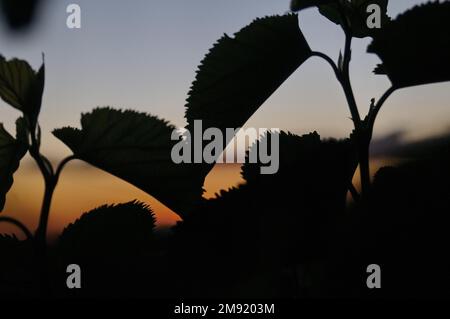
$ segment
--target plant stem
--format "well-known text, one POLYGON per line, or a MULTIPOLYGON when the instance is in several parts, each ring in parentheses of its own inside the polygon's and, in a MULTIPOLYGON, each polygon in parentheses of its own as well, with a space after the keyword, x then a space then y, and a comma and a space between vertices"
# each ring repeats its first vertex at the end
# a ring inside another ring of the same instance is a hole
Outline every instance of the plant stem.
POLYGON ((370 109, 367 118, 365 125, 359 133, 358 136, 358 152, 360 169, 362 194, 367 196, 370 186, 370 176, 369 153, 370 143, 373 135, 373 131, 376 118, 381 108, 384 103, 388 98, 396 89, 395 87, 390 87, 382 96, 375 105, 374 107, 370 109))
POLYGON ((351 84, 349 68, 351 57, 351 47, 352 37, 350 33, 346 31, 345 36, 346 37, 342 71, 340 80, 348 103, 355 129, 355 137, 360 171, 361 189, 361 197, 366 197, 370 189, 371 180, 370 178, 369 151, 371 136, 370 132, 361 120, 351 84))
POLYGON ((45 254, 46 246, 46 237, 47 227, 51 203, 52 198, 53 194, 56 184, 53 173, 53 169, 51 165, 47 159, 40 154, 40 146, 35 135, 35 131, 31 131, 31 139, 30 154, 37 164, 41 172, 45 182, 45 188, 44 195, 39 221, 38 227, 36 231, 35 238, 37 244, 43 254, 45 254))
POLYGON ((358 155, 360 171, 361 189, 361 194, 363 198, 367 196, 368 192, 370 191, 371 179, 370 175, 369 156, 369 151, 370 141, 366 143, 362 142, 358 145, 358 155))
POLYGON ((38 227, 36 231, 36 239, 41 247, 45 249, 46 245, 47 226, 50 212, 51 202, 56 184, 53 178, 51 180, 45 183, 45 190, 44 195, 38 227))
POLYGON ((74 156, 70 156, 64 159, 58 166, 56 172, 54 170, 52 165, 48 159, 40 153, 40 146, 35 134, 35 130, 31 130, 31 137, 30 154, 37 164, 41 172, 45 182, 45 191, 40 214, 38 227, 35 234, 34 241, 36 249, 36 255, 39 267, 36 270, 43 293, 50 293, 49 278, 47 264, 47 230, 51 205, 51 203, 55 188, 62 170, 69 161, 75 158, 74 156))
POLYGON ((368 116, 368 121, 367 125, 370 132, 370 136, 372 136, 374 126, 376 118, 381 108, 385 102, 390 96, 397 88, 393 86, 392 86, 385 92, 377 102, 373 108, 374 109, 370 109, 368 116))
POLYGON ((354 201, 357 202, 360 200, 360 195, 352 183, 350 181, 349 190, 350 192, 354 201))
POLYGON ((343 67, 340 74, 339 80, 343 88, 346 99, 351 113, 352 119, 354 126, 357 131, 361 129, 361 120, 356 101, 354 95, 350 79, 349 70, 350 63, 351 57, 351 48, 352 38, 350 34, 346 33, 345 45, 343 61, 343 67))
MULTIPOLYGON (((361 195, 364 196, 370 187, 369 151, 369 147, 370 139, 367 135, 367 133, 362 123, 354 96, 349 74, 349 65, 351 58, 351 36, 346 35, 346 41, 343 65, 343 69, 339 69, 330 57, 320 52, 312 52, 312 55, 319 57, 328 62, 334 71, 338 80, 342 87, 352 116, 352 120, 354 124, 355 132, 355 137, 358 156, 358 161, 360 165, 360 170, 361 186, 362 190, 361 195)), ((352 191, 352 195, 355 195, 354 190, 350 189, 352 191)))
POLYGON ((340 71, 332 59, 327 55, 321 52, 316 51, 312 51, 312 56, 316 56, 321 58, 325 60, 332 68, 337 78, 339 79, 340 75, 340 71))
MULTIPOLYGON (((345 31, 345 47, 342 68, 338 67, 330 57, 321 52, 312 51, 312 56, 316 56, 325 60, 332 68, 343 89, 347 101, 354 125, 355 132, 354 137, 357 149, 361 184, 361 197, 365 198, 370 190, 371 180, 369 154, 370 144, 372 137, 375 120, 383 104, 396 89, 396 87, 392 87, 387 90, 370 110, 366 119, 362 122, 358 109, 351 84, 349 68, 351 59, 351 47, 352 37, 350 32, 345 31)), ((355 189, 351 189, 352 195, 356 194, 355 189)), ((346 26, 345 30, 349 30, 346 26)))
POLYGON ((70 161, 76 158, 74 155, 65 158, 58 166, 55 173, 53 172, 53 168, 47 159, 47 166, 44 165, 44 158, 41 154, 37 154, 33 151, 34 155, 33 156, 38 163, 38 167, 39 166, 44 177, 45 183, 45 188, 43 202, 42 204, 38 227, 36 231, 36 239, 39 244, 44 250, 46 246, 46 241, 47 229, 51 205, 53 194, 61 173, 66 164, 70 161), (42 161, 41 166, 38 162, 42 161))
POLYGON ((57 183, 59 179, 61 173, 66 164, 72 160, 78 159, 77 158, 74 154, 63 159, 58 166, 54 175, 55 181, 55 183, 57 183))

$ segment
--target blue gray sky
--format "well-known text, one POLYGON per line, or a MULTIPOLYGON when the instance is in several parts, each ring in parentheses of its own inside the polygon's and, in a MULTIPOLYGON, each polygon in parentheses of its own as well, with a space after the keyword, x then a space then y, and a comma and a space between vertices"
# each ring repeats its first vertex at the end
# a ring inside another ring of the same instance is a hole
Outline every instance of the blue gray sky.
MULTIPOLYGON (((40 121, 44 134, 44 152, 58 157, 68 153, 67 149, 49 134, 52 128, 68 125, 79 126, 80 112, 86 112, 97 106, 109 105, 120 108, 131 108, 151 113, 169 120, 177 126, 184 126, 184 108, 185 100, 197 66, 213 43, 225 33, 232 34, 258 17, 285 13, 289 7, 289 0, 170 0, 48 0, 39 13, 37 24, 31 32, 22 36, 13 36, 2 26, 0 33, 0 53, 7 57, 18 57, 30 61, 35 68, 41 63, 41 52, 45 53, 47 76, 43 107, 40 121), (72 2, 81 6, 82 27, 79 31, 66 28, 66 8, 72 2)), ((316 129, 323 136, 345 137, 351 131, 352 125, 343 95, 328 65, 314 57, 305 64, 266 102, 246 125, 257 127, 276 127, 302 134, 316 129)), ((377 123, 376 134, 380 136, 396 130, 406 130, 413 138, 434 134, 449 127, 450 83, 398 90, 386 104, 377 123)), ((387 77, 372 75, 372 69, 379 61, 375 55, 365 53, 370 39, 354 41, 351 70, 354 88, 361 112, 365 113, 372 97, 378 98, 390 84, 387 77)), ((339 28, 319 15, 315 8, 300 13, 300 26, 313 49, 325 52, 336 59, 343 44, 343 35, 339 28)), ((426 1, 412 0, 390 1, 389 12, 393 17, 414 5, 426 1)), ((18 113, 6 107, 0 107, 2 120, 10 130, 18 113)))

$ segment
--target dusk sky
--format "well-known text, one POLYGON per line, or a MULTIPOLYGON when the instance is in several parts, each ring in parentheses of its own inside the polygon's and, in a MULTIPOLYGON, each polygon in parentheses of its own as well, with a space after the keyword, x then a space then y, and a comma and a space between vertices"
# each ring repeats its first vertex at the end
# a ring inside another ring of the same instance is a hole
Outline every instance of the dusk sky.
MULTIPOLYGON (((16 57, 28 60, 36 68, 41 64, 41 53, 45 53, 46 71, 46 83, 40 121, 43 133, 43 153, 58 159, 69 154, 68 149, 50 134, 51 129, 69 125, 79 126, 80 113, 89 111, 98 105, 133 109, 148 112, 170 121, 177 126, 185 126, 184 107, 186 96, 198 65, 214 42, 225 33, 231 35, 258 17, 285 13, 289 7, 289 0, 230 0, 222 1, 200 0, 70 0, 48 0, 40 10, 37 22, 32 31, 20 36, 8 32, 2 23, 0 31, 0 53, 7 58, 16 57), (82 27, 78 31, 66 28, 66 6, 76 2, 81 7, 82 27)), ((351 132, 352 126, 343 94, 329 66, 317 58, 312 58, 300 67, 248 122, 246 126, 278 128, 301 134, 316 130, 324 137, 345 137, 351 132)), ((380 114, 375 130, 378 137, 398 130, 405 130, 413 139, 435 134, 450 128, 449 118, 450 82, 398 90, 385 105, 380 114)), ((390 86, 387 77, 373 75, 372 70, 379 61, 377 56, 365 52, 370 39, 354 40, 351 70, 353 86, 361 113, 365 114, 372 97, 377 98, 390 86)), ((315 8, 300 13, 300 26, 313 50, 326 52, 336 61, 343 44, 343 34, 339 28, 319 15, 315 8)), ((0 101, 1 121, 12 132, 13 124, 19 113, 0 101)), ((389 14, 393 17, 416 4, 427 2, 416 0, 390 1, 389 14)), ((19 175, 22 185, 26 184, 26 175, 19 175)), ((40 191, 31 190, 40 201, 40 191)), ((36 202, 28 205, 40 205, 36 202)))
MULTIPOLYGON (((168 120, 178 126, 184 126, 184 108, 185 100, 197 66, 213 43, 225 33, 232 34, 258 17, 287 12, 290 0, 232 0, 222 1, 200 0, 150 0, 86 0, 72 1, 50 0, 42 7, 36 28, 24 36, 12 36, 2 28, 0 52, 5 56, 24 58, 38 68, 41 61, 41 53, 45 52, 46 66, 46 86, 40 122, 44 132, 66 125, 78 125, 80 114, 98 106, 108 105, 120 108, 131 108, 155 114, 168 120), (82 10, 82 28, 78 30, 66 28, 66 6, 71 3, 78 3, 82 10)), ((329 67, 317 57, 308 61, 266 102, 247 124, 256 127, 277 127, 300 133, 316 130, 325 136, 345 137, 352 128, 343 95, 329 67)), ((430 134, 447 127, 450 110, 448 106, 450 84, 446 83, 397 91, 383 109, 376 128, 377 134, 385 134, 392 130, 403 129, 419 134, 430 134)), ((390 83, 386 77, 373 75, 371 71, 379 61, 376 55, 365 53, 370 38, 354 41, 353 58, 351 67, 354 89, 361 109, 367 108, 372 97, 379 97, 390 83)), ((326 52, 335 60, 343 43, 342 31, 318 14, 315 8, 300 13, 300 25, 311 47, 326 52)), ((392 17, 412 6, 426 1, 412 0, 390 1, 389 13, 392 17)), ((45 152, 67 153, 65 147, 51 136, 45 136, 45 152)), ((2 109, 2 120, 9 128, 18 113, 6 107, 2 109)))

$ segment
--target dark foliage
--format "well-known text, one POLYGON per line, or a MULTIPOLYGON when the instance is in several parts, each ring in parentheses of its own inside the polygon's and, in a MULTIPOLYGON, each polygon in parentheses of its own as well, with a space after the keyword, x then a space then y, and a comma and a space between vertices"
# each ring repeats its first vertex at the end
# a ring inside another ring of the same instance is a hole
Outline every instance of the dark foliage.
MULTIPOLYGON (((449 2, 436 2, 416 7, 391 21, 386 14, 387 0, 374 0, 382 9, 383 28, 377 31, 369 30, 365 26, 367 0, 297 0, 292 2, 292 11, 317 6, 322 14, 342 27, 346 35, 345 49, 337 64, 325 54, 312 51, 299 28, 297 14, 258 19, 231 37, 225 35, 214 46, 201 63, 186 103, 187 130, 192 132, 194 120, 203 120, 203 130, 214 127, 220 130, 241 127, 284 81, 311 56, 321 57, 331 65, 344 91, 355 127, 349 138, 342 140, 322 140, 317 132, 301 136, 283 132, 266 133, 250 149, 241 171, 245 182, 208 200, 202 198, 204 180, 213 164, 176 165, 171 158, 171 150, 180 137, 166 121, 144 113, 99 107, 81 117, 81 129, 66 127, 53 133, 74 152, 56 167, 40 152, 41 134, 38 122, 45 79, 44 65, 36 72, 23 60, 0 58, 0 98, 23 114, 16 122, 16 137, 11 136, 0 123, 0 209, 4 203, 20 161, 28 150, 45 178, 45 193, 37 231, 33 234, 14 217, 1 216, 0 220, 18 227, 28 238, 22 241, 13 236, 0 235, 0 296, 55 297, 234 297, 278 297, 293 298, 328 297, 376 298, 421 297, 450 297, 447 252, 449 242, 450 208, 450 144, 448 136, 397 147, 390 155, 409 159, 396 167, 385 167, 377 172, 374 181, 370 181, 368 152, 376 117, 385 100, 398 88, 450 80, 449 55, 449 2), (177 212, 184 219, 166 233, 155 231, 155 217, 149 206, 138 202, 102 206, 84 214, 64 230, 54 246, 47 244, 46 233, 52 197, 62 169, 71 159, 80 159, 129 182, 159 199, 177 212), (373 36, 369 51, 378 54, 383 63, 376 72, 387 74, 393 85, 378 101, 373 100, 367 117, 360 117, 350 82, 351 38, 373 36), (273 175, 260 174, 263 161, 250 162, 260 147, 279 138, 279 170, 273 175), (382 289, 369 290, 366 285, 367 266, 374 263, 382 267, 382 289), (82 289, 67 289, 67 267, 75 263, 82 268, 82 289), (353 188, 352 179, 359 163, 361 174, 361 195, 353 188), (350 191, 354 200, 348 201, 350 191)), ((2 1, 15 26, 26 23, 32 15, 34 1, 14 18, 15 7, 11 1, 2 1)))
POLYGON ((399 16, 384 28, 383 32, 377 32, 367 51, 378 54, 383 63, 374 72, 388 75, 393 85, 398 88, 446 81, 450 81, 450 39, 449 32, 450 10, 450 2, 438 3, 437 1, 414 7, 399 16))
POLYGON ((77 221, 67 227, 61 235, 55 248, 55 257, 57 268, 54 273, 61 275, 55 281, 62 292, 70 295, 86 297, 91 296, 119 297, 124 296, 150 296, 155 293, 155 287, 152 279, 155 274, 155 266, 158 257, 156 249, 156 242, 154 234, 155 218, 153 213, 149 207, 142 203, 136 202, 108 206, 102 206, 82 215, 77 221), (66 267, 70 264, 79 264, 83 272, 82 290, 69 291, 66 287, 66 267))
POLYGON ((25 28, 29 26, 34 20, 36 11, 42 0, 2 0, 0 3, 4 16, 9 27, 13 30, 20 30, 25 28))

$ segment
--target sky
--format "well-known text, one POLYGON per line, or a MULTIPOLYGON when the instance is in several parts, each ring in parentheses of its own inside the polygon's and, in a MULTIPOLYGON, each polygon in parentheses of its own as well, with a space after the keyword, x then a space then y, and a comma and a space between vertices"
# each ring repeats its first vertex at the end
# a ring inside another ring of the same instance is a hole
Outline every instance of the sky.
MULTIPOLYGON (((15 57, 28 60, 35 68, 39 67, 44 52, 46 67, 46 82, 40 121, 43 133, 42 152, 52 158, 60 159, 69 154, 68 149, 49 133, 52 129, 64 126, 79 126, 80 113, 89 111, 97 106, 110 106, 118 108, 129 108, 157 115, 180 127, 185 125, 184 114, 185 99, 198 65, 214 42, 225 33, 231 35, 258 17, 285 13, 289 7, 289 0, 126 0, 48 0, 38 13, 38 20, 32 31, 19 36, 10 33, 0 24, 0 53, 8 58, 15 57), (67 29, 66 24, 66 8, 71 2, 81 6, 81 29, 67 29)), ((352 131, 352 125, 343 94, 329 66, 319 59, 312 58, 299 68, 266 102, 248 122, 246 126, 279 128, 301 134, 317 130, 323 137, 345 137, 352 131)), ((405 131, 410 138, 418 138, 439 133, 449 128, 450 82, 399 90, 386 103, 380 114, 375 130, 375 136, 383 136, 395 131, 405 131)), ((372 74, 372 70, 379 61, 376 55, 365 53, 370 39, 354 40, 351 74, 354 91, 361 113, 365 114, 372 98, 378 98, 390 86, 387 77, 372 74)), ((326 53, 336 60, 343 45, 343 34, 339 28, 319 15, 316 9, 307 9, 300 14, 300 27, 313 50, 326 53)), ((11 132, 19 113, 0 101, 0 119, 11 132)), ((390 1, 389 14, 393 17, 416 4, 426 2, 417 0, 390 1)), ((33 180, 26 168, 17 177, 20 182, 8 196, 13 198, 27 187, 25 182, 33 180)), ((7 210, 27 209, 34 212, 28 205, 40 206, 38 202, 16 198, 7 210)), ((216 180, 209 181, 217 190, 227 177, 238 180, 239 176, 235 173, 218 174, 216 180)), ((29 188, 31 197, 40 199, 40 183, 34 188, 29 188)), ((106 199, 101 196, 94 201, 85 202, 84 208, 106 199)), ((106 179, 104 183, 120 183, 101 174, 106 179)), ((134 189, 134 193, 146 200, 147 196, 134 189)), ((128 185, 121 184, 120 189, 130 189, 128 185)), ((76 191, 81 192, 84 186, 79 186, 76 191)))

